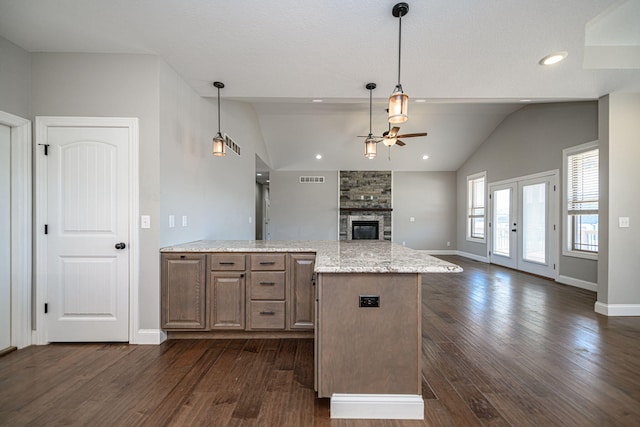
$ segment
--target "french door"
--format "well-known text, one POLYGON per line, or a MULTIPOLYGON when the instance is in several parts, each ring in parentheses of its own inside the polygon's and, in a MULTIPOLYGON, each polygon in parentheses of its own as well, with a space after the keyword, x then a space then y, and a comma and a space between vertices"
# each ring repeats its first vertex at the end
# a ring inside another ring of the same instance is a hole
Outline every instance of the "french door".
POLYGON ((490 262, 507 267, 552 278, 556 278, 557 236, 558 213, 557 188, 557 172, 553 171, 496 183, 489 184, 490 206, 490 262))

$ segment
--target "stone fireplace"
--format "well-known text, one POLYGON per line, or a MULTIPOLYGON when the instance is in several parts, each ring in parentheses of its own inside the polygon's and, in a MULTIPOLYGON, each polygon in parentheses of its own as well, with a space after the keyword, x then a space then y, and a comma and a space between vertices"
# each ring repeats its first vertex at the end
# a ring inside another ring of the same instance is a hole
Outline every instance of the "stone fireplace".
POLYGON ((391 171, 340 171, 340 222, 339 227, 341 240, 356 240, 360 239, 375 240, 391 240, 391 171), (354 221, 356 226, 356 235, 354 239, 354 221))

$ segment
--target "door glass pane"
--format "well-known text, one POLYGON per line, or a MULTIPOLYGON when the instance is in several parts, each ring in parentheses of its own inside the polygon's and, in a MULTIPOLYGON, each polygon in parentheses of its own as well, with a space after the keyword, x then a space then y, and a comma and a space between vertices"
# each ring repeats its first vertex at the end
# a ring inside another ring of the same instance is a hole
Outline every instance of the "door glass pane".
POLYGON ((546 264, 546 183, 540 183, 538 184, 523 186, 523 193, 522 197, 523 209, 523 214, 521 230, 523 239, 523 260, 546 264))
POLYGON ((509 256, 510 254, 510 236, 509 225, 511 221, 510 215, 511 209, 511 189, 503 189, 494 192, 494 233, 493 240, 494 244, 493 253, 498 255, 509 256))

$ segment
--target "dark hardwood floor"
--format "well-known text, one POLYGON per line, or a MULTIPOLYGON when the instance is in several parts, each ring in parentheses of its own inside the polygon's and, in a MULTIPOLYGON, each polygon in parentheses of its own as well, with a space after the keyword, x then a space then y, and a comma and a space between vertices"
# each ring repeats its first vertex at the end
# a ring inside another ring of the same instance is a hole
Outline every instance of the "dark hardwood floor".
POLYGON ((116 425, 121 426, 205 425, 210 426, 550 426, 640 426, 640 318, 608 318, 594 313, 595 294, 526 274, 457 257, 441 257, 462 265, 466 272, 458 274, 425 275, 423 289, 423 357, 425 421, 357 420, 330 420, 328 399, 316 399, 313 389, 313 341, 308 339, 238 340, 171 340, 159 346, 133 346, 118 344, 55 344, 19 350, 0 357, 0 426, 116 425))

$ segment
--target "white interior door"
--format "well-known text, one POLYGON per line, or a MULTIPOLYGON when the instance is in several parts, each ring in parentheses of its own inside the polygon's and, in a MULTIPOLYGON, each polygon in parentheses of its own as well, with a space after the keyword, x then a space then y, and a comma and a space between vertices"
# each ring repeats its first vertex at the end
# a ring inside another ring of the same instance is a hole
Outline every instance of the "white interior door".
POLYGON ((11 214, 11 130, 8 126, 0 125, 0 351, 7 349, 11 346, 11 214))
POLYGON ((555 279, 556 273, 557 233, 557 172, 525 177, 489 185, 491 201, 491 232, 490 259, 492 263, 555 279))
POLYGON ((126 127, 48 126, 44 138, 48 147, 46 159, 47 225, 47 332, 48 341, 129 341, 129 335, 129 178, 129 131, 126 127))

